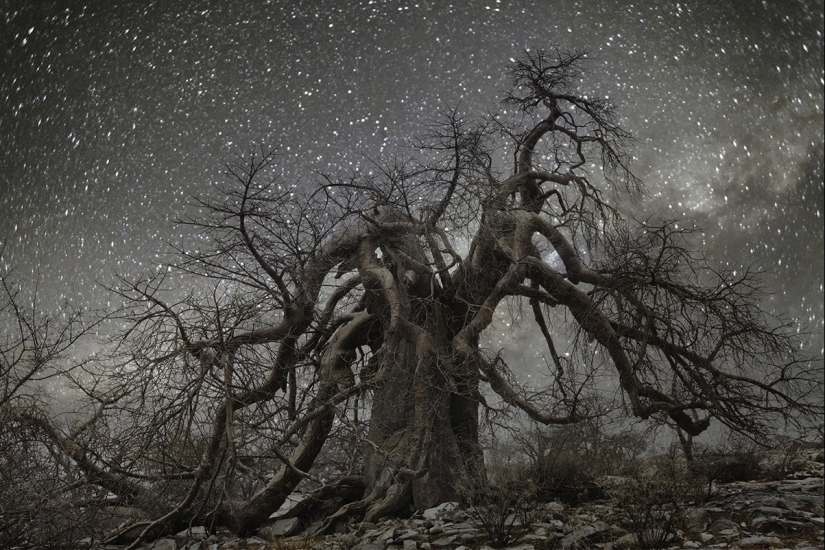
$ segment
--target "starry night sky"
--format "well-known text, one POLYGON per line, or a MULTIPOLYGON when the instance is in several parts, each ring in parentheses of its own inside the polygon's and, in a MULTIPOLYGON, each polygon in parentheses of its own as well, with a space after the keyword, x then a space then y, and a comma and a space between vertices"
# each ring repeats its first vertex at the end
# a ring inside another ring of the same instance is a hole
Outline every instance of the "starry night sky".
POLYGON ((50 301, 67 295, 82 305, 106 303, 95 280, 110 281, 114 270, 134 276, 166 262, 167 242, 185 238, 171 220, 185 211, 186 198, 222 180, 223 165, 256 141, 281 148, 280 164, 288 181, 311 184, 314 172, 363 167, 365 154, 376 158, 422 130, 440 108, 459 104, 463 112, 480 114, 494 107, 505 85, 502 69, 525 48, 579 48, 592 54, 582 91, 609 97, 618 105, 624 126, 637 136, 635 172, 647 185, 651 196, 627 210, 638 219, 657 215, 703 226, 705 243, 717 261, 734 265, 755 262, 772 269, 774 296, 765 307, 799 317, 814 333, 806 338, 815 353, 823 346, 823 9, 820 0, 584 1, 308 1, 90 1, 6 0, 0 3, 3 47, 0 70, 0 240, 7 244, 0 270, 16 269, 16 279, 25 282, 39 272, 41 293, 50 301))

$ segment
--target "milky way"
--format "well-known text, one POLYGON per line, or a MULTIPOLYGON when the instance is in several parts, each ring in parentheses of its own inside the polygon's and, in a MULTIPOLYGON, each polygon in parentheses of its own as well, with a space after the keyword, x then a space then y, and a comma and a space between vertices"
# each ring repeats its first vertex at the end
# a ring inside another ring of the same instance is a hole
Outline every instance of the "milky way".
POLYGON ((627 129, 636 134, 635 171, 647 184, 651 196, 631 207, 633 217, 661 216, 704 227, 704 242, 718 263, 773 265, 772 284, 776 294, 765 307, 801 318, 814 332, 808 343, 818 352, 823 342, 823 8, 819 0, 750 2, 502 1, 470 2, 327 1, 35 2, 11 1, 2 4, 3 44, 0 87, 0 240, 6 243, 1 270, 16 269, 16 279, 26 282, 39 272, 41 292, 51 301, 66 295, 84 305, 99 305, 104 294, 94 281, 111 279, 114 270, 135 276, 165 262, 166 244, 183 238, 172 222, 185 211, 186 197, 202 193, 221 178, 223 164, 256 142, 279 147, 285 179, 306 185, 316 172, 355 168, 415 134, 445 106, 459 105, 463 112, 481 114, 494 107, 504 86, 503 67, 524 48, 576 48, 591 53, 582 90, 614 100, 627 129))

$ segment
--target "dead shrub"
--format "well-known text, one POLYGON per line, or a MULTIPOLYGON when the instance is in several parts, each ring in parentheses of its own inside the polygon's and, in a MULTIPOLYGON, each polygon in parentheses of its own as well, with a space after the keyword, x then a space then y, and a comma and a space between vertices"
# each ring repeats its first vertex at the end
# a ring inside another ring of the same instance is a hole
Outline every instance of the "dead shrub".
POLYGON ((461 490, 462 499, 470 506, 468 512, 487 534, 491 545, 497 548, 502 548, 514 542, 530 530, 540 513, 536 500, 537 494, 535 484, 524 476, 524 467, 509 459, 492 460, 487 469, 490 483, 477 483, 469 485, 461 490))
POLYGON ((547 428, 535 427, 517 438, 518 447, 517 452, 527 458, 525 475, 534 481, 539 499, 543 501, 555 500, 571 504, 603 497, 604 493, 594 481, 598 477, 606 475, 623 475, 633 471, 646 447, 646 441, 641 435, 631 430, 616 430, 595 419, 587 423, 547 428))
POLYGON ((647 550, 667 547, 677 536, 677 526, 682 524, 687 506, 701 499, 703 485, 691 472, 684 461, 677 459, 671 455, 666 455, 651 460, 645 469, 641 469, 617 490, 617 499, 619 506, 627 513, 630 531, 636 536, 640 548, 647 550))

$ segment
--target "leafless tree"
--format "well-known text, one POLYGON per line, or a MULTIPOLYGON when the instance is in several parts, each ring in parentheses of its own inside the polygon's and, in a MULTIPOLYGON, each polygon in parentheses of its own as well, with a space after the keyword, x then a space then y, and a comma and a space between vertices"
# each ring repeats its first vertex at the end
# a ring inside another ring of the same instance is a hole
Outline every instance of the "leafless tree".
POLYGON ((800 353, 794 327, 769 317, 758 307, 762 294, 757 272, 717 269, 692 247, 691 232, 669 222, 636 224, 621 217, 613 197, 640 194, 642 187, 629 168, 630 135, 618 126, 612 104, 577 91, 584 54, 555 51, 526 52, 508 68, 512 85, 499 113, 473 120, 450 108, 408 150, 409 156, 374 162, 368 171, 322 176, 311 190, 284 183, 276 174, 276 153, 261 149, 227 167, 228 180, 195 202, 199 215, 181 220, 203 237, 198 250, 180 246, 177 264, 140 281, 118 280, 112 289, 127 305, 113 317, 124 326, 92 389, 84 389, 90 412, 79 434, 54 434, 89 480, 150 515, 136 528, 144 538, 192 521, 224 523, 241 535, 255 531, 302 482, 327 501, 325 528, 354 515, 369 520, 458 498, 462 484, 485 479, 478 420, 486 407, 513 407, 544 425, 570 424, 598 414, 599 378, 609 374, 617 381, 621 403, 632 416, 668 421, 695 436, 717 422, 760 439, 780 424, 800 428, 821 421, 822 406, 812 397, 822 387, 816 364, 800 353), (522 388, 512 375, 501 350, 484 348, 484 333, 504 306, 522 307, 547 346, 546 386, 522 388), (187 273, 188 293, 172 282, 187 273))
MULTIPOLYGON (((38 275, 28 288, 16 282, 15 274, 0 268, 0 486, 0 546, 7 548, 41 548, 57 546, 86 537, 98 521, 98 506, 92 506, 101 496, 93 478, 84 476, 82 451, 70 444, 70 438, 61 435, 60 421, 54 411, 60 406, 61 388, 88 364, 82 357, 74 358, 72 349, 90 334, 99 321, 67 302, 54 309, 38 300, 38 275)), ((4 245, 0 242, 0 263, 3 258, 4 245)))

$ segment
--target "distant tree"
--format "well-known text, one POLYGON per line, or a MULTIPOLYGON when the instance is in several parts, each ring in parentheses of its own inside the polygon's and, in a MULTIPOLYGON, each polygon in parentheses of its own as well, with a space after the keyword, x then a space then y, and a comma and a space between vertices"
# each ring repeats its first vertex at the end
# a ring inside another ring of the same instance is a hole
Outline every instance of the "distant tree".
POLYGON ((500 113, 474 120, 450 108, 413 145, 410 159, 375 160, 369 171, 321 176, 317 186, 305 191, 281 181, 275 172, 276 153, 261 149, 227 167, 228 181, 197 201, 198 216, 181 220, 204 237, 201 249, 180 248, 176 271, 190 274, 191 293, 174 292, 166 269, 141 281, 119 280, 112 290, 127 302, 112 318, 126 327, 86 396, 95 412, 82 435, 54 434, 65 449, 84 448, 87 461, 76 464, 95 483, 151 515, 139 528, 144 538, 193 521, 223 523, 242 535, 251 533, 270 517, 302 481, 316 492, 314 513, 326 516, 325 529, 353 515, 369 521, 459 498, 462 486, 486 479, 479 434, 482 409, 502 406, 520 410, 541 425, 565 425, 598 415, 596 380, 611 372, 629 415, 672 423, 686 434, 699 435, 715 421, 759 440, 779 425, 802 429, 822 419, 821 382, 816 365, 801 353, 794 326, 769 317, 758 306, 763 294, 754 271, 717 269, 692 247, 691 231, 670 222, 638 223, 622 218, 611 196, 639 196, 643 186, 629 168, 630 135, 618 126, 612 104, 577 91, 584 54, 555 51, 524 52, 508 69, 511 84, 500 113), (521 387, 511 374, 503 351, 483 348, 483 334, 504 305, 523 308, 546 344, 549 369, 543 387, 521 387))

